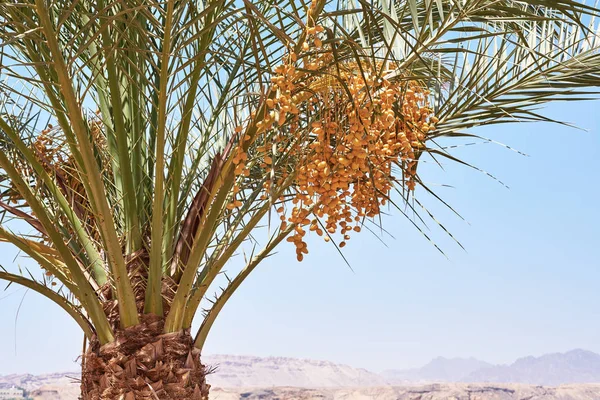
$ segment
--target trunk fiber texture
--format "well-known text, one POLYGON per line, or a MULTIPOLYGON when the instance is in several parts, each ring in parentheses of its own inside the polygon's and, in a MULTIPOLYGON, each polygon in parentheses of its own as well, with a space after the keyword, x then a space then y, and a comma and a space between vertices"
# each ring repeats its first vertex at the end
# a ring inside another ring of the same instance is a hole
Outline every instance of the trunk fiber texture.
POLYGON ((143 315, 140 324, 124 330, 117 331, 115 341, 103 346, 93 340, 83 357, 82 368, 82 400, 208 400, 209 386, 205 381, 207 370, 200 362, 199 350, 193 347, 193 339, 188 331, 167 334, 163 333, 164 319, 151 315, 143 315))

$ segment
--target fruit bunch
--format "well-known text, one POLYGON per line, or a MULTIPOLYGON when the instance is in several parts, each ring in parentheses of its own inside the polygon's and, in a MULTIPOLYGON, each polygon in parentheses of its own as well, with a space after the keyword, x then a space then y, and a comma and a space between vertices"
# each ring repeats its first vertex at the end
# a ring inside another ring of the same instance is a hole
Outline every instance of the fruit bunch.
MULTIPOLYGON (((273 195, 273 187, 279 188, 290 174, 294 173, 292 206, 288 206, 283 196, 277 209, 284 230, 290 223, 294 224, 294 232, 287 240, 296 246, 297 258, 300 262, 308 251, 304 237, 309 230, 329 241, 338 231, 342 238, 338 245, 344 247, 352 232, 360 232, 362 219, 376 217, 387 201, 394 184, 401 183, 409 192, 415 189, 418 154, 424 149, 429 132, 434 131, 437 120, 428 104, 429 92, 417 82, 405 80, 398 76, 387 78, 396 72, 393 63, 373 63, 369 58, 333 63, 333 51, 324 49, 322 34, 324 28, 309 20, 299 54, 292 49, 282 64, 275 69, 270 94, 266 99, 262 118, 256 123, 257 133, 269 138, 254 147, 262 160, 260 166, 274 178, 265 182, 263 200, 273 195), (294 168, 275 171, 274 163, 280 154, 292 155, 294 168), (395 177, 392 171, 395 165, 401 170, 401 177, 395 177)), ((244 163, 247 157, 240 149, 234 159, 237 174, 248 173, 244 163)))
MULTIPOLYGON (((91 208, 84 184, 83 178, 77 171, 75 156, 72 154, 61 128, 50 124, 34 137, 30 145, 31 151, 44 170, 55 182, 58 188, 69 202, 91 237, 96 240, 100 240, 100 236, 91 208)), ((99 115, 94 115, 88 121, 89 133, 93 141, 93 145, 102 168, 102 172, 106 174, 112 174, 110 154, 106 151, 106 138, 99 115)), ((22 177, 26 179, 35 193, 41 190, 47 190, 41 179, 28 162, 14 163, 22 177)), ((24 199, 14 187, 10 192, 10 201, 25 205, 24 199)), ((70 226, 66 221, 64 215, 58 214, 65 222, 64 226, 70 226)), ((48 239, 44 235, 44 240, 48 239)))

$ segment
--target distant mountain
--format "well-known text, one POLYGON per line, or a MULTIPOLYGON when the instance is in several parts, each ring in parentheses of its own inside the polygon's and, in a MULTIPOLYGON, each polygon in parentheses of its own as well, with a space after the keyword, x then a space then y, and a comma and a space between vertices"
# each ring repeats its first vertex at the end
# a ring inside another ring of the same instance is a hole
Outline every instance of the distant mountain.
POLYGON ((480 382, 533 384, 553 386, 562 384, 577 383, 595 383, 600 382, 600 355, 586 350, 577 349, 564 353, 554 353, 536 357, 532 356, 521 358, 509 365, 494 365, 472 358, 456 358, 450 359, 438 357, 423 367, 417 369, 384 371, 381 375, 392 384, 402 384, 412 382, 480 382))
POLYGON ((322 361, 277 357, 261 357, 221 355, 207 355, 202 358, 202 362, 210 367, 217 367, 216 371, 207 378, 208 382, 215 387, 259 387, 282 386, 309 387, 340 387, 349 386, 358 387, 387 385, 386 380, 381 376, 367 370, 334 363, 326 361, 322 361))
MULTIPOLYGON (((253 388, 292 387, 321 388, 325 390, 338 387, 384 387, 388 384, 382 376, 365 370, 331 362, 278 357, 261 357, 222 355, 207 355, 202 358, 202 362, 210 369, 216 370, 206 378, 213 388, 244 388, 249 391, 253 388)), ((27 374, 0 376, 0 388, 7 388, 15 386, 26 390, 28 395, 36 400, 77 400, 79 392, 79 372, 36 375, 27 374)), ((221 393, 216 389, 215 394, 221 393)), ((223 398, 222 394, 216 398, 223 398)))
POLYGON ((405 370, 387 370, 382 372, 382 376, 391 384, 400 384, 410 382, 456 382, 476 371, 481 369, 493 367, 493 365, 483 361, 472 358, 451 358, 437 357, 421 368, 405 370))
MULTIPOLYGON (((286 386, 318 388, 323 387, 360 387, 383 386, 389 384, 382 376, 364 369, 352 367, 327 361, 323 361, 278 357, 262 357, 227 355, 207 355, 202 357, 202 362, 210 369, 215 369, 207 378, 208 382, 214 387, 261 387, 286 386)), ((59 386, 68 387, 78 387, 79 372, 38 375, 25 374, 17 375, 0 376, 0 388, 15 386, 31 391, 38 388, 51 389, 59 386)))
POLYGON ((536 357, 530 357, 521 358, 509 365, 494 366, 480 369, 464 376, 461 380, 465 382, 516 382, 543 385, 557 385, 567 383, 589 383, 600 382, 600 355, 586 350, 577 349, 564 353, 554 353, 536 357))
MULTIPOLYGON (((472 358, 437 358, 421 368, 408 370, 391 370, 378 374, 364 369, 323 361, 277 357, 264 357, 217 355, 207 355, 202 358, 203 363, 217 370, 206 378, 221 400, 232 398, 253 398, 275 399, 280 393, 272 390, 274 397, 263 397, 265 388, 281 387, 313 388, 323 395, 321 399, 339 398, 335 388, 356 388, 356 393, 347 398, 368 399, 367 393, 387 393, 393 398, 405 399, 416 393, 437 393, 430 399, 461 398, 466 392, 476 394, 477 398, 502 399, 525 398, 537 393, 534 386, 525 388, 525 384, 551 386, 582 383, 600 383, 600 355, 586 350, 574 350, 566 353, 556 353, 535 357, 522 358, 509 365, 494 365, 472 358), (520 397, 520 387, 533 391, 520 397), (426 387, 417 388, 414 383, 432 383, 426 387), (477 384, 449 382, 473 382, 477 384), (234 397, 239 392, 241 397, 234 397), (227 390, 217 388, 232 388, 227 390)), ((79 389, 78 373, 57 373, 36 376, 28 374, 0 376, 0 388, 15 386, 25 389, 35 400, 76 400, 79 389)), ((528 397, 544 399, 600 399, 600 384, 594 385, 573 385, 573 397, 567 397, 568 387, 559 388, 564 397, 557 396, 559 389, 539 389, 545 393, 556 397, 528 397)), ((386 395, 381 394, 381 399, 387 399, 386 395)), ((305 398, 301 397, 284 397, 280 398, 305 398)))

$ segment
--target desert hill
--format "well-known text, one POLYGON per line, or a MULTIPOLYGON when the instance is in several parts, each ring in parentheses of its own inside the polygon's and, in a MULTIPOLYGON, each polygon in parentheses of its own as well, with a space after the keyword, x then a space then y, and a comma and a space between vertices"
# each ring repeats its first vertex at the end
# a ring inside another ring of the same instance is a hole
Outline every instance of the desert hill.
MULTIPOLYGON (((379 373, 331 362, 280 357, 264 357, 221 355, 208 355, 203 357, 202 362, 217 370, 207 378, 212 387, 211 400, 254 399, 273 400, 277 399, 364 400, 370 399, 387 400, 425 399, 430 400, 452 399, 459 400, 505 400, 520 399, 541 400, 600 399, 600 355, 586 350, 573 350, 568 352, 521 358, 509 365, 494 365, 472 358, 447 358, 439 357, 422 367, 408 370, 390 370, 379 373)), ((15 386, 26 390, 29 396, 37 400, 76 400, 79 392, 78 372, 38 375, 27 374, 0 376, 0 388, 15 386)))

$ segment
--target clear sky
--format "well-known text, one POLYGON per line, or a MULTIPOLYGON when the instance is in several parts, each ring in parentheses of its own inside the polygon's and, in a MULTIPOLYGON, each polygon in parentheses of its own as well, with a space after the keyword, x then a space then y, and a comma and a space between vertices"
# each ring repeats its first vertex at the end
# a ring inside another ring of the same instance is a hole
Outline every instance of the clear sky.
MULTIPOLYGON (((384 218, 384 226, 395 238, 383 237, 387 247, 368 231, 354 237, 344 249, 354 271, 349 269, 333 247, 320 241, 309 241, 310 254, 303 263, 296 263, 292 246, 287 243, 255 271, 226 306, 209 337, 205 352, 216 353, 297 357, 328 360, 378 370, 421 366, 435 356, 471 356, 495 363, 508 363, 519 357, 582 348, 600 352, 600 264, 598 253, 600 246, 600 102, 559 103, 545 109, 545 113, 585 128, 588 132, 547 124, 510 124, 473 131, 510 145, 530 155, 526 157, 490 143, 456 149, 454 153, 497 176, 509 186, 508 190, 481 173, 448 163, 443 170, 431 164, 420 166, 423 179, 433 184, 446 184, 454 187, 439 187, 438 193, 461 213, 466 223, 425 197, 437 217, 466 248, 465 252, 431 224, 430 236, 448 254, 446 259, 395 210, 392 216, 384 218)), ((14 285, 0 295, 0 374, 31 372, 36 373, 79 369, 75 361, 82 348, 82 335, 61 309, 33 293, 14 285)), ((16 255, 9 246, 0 243, 0 263, 11 270, 29 263, 16 255)))

